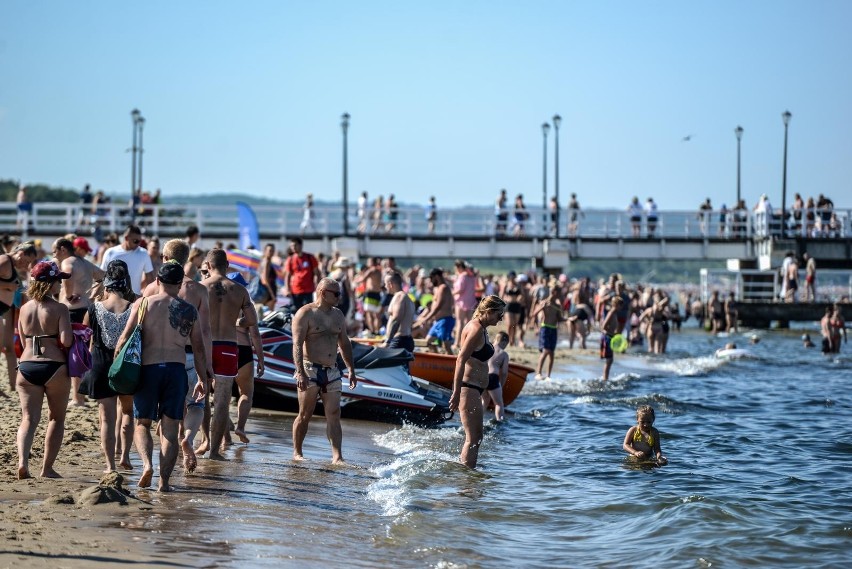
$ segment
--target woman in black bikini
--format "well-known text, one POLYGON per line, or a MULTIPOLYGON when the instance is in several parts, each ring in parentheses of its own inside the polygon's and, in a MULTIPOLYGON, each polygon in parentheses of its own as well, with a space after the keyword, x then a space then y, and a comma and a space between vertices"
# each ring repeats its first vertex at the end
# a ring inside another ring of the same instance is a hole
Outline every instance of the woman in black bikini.
POLYGON ((520 321, 525 300, 522 286, 517 282, 515 272, 512 271, 508 273, 505 283, 503 285, 501 295, 502 299, 506 305, 506 323, 507 333, 509 337, 509 346, 516 346, 520 343, 522 347, 523 332, 520 326, 520 321))
POLYGON ((14 342, 16 306, 14 301, 16 293, 20 286, 18 274, 19 271, 25 272, 37 258, 38 254, 37 248, 31 243, 24 243, 16 246, 10 254, 0 254, 0 319, 0 346, 5 353, 10 390, 15 391, 16 377, 15 367, 17 363, 16 359, 14 342))
POLYGON ((451 411, 458 410, 465 433, 465 441, 460 454, 460 461, 471 469, 476 467, 479 449, 483 435, 483 409, 481 396, 488 385, 488 361, 494 353, 494 347, 488 340, 487 327, 496 325, 503 317, 507 304, 497 296, 491 295, 482 299, 475 311, 471 320, 466 324, 461 333, 460 348, 456 363, 453 384, 453 389, 449 406, 451 411))
POLYGON ((32 300, 21 307, 18 328, 19 333, 25 347, 18 367, 17 388, 21 403, 22 419, 17 435, 18 461, 18 479, 31 478, 28 467, 30 453, 36 429, 41 418, 43 401, 46 394, 49 410, 49 421, 46 430, 42 477, 53 478, 60 477, 52 467, 63 440, 65 415, 69 397, 70 385, 65 352, 72 344, 73 338, 68 307, 52 299, 60 291, 60 280, 69 278, 70 274, 61 272, 54 262, 39 262, 31 270, 28 296, 32 300))

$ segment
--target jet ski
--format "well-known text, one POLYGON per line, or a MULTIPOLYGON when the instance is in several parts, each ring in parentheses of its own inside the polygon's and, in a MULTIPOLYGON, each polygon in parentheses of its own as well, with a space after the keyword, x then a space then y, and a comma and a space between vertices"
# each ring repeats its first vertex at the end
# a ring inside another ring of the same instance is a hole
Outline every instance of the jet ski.
MULTIPOLYGON (((359 382, 354 390, 349 389, 348 371, 339 355, 337 365, 342 375, 341 414, 345 417, 395 422, 409 422, 423 425, 438 424, 453 416, 449 411, 450 390, 424 380, 412 377, 409 372, 409 365, 414 355, 403 349, 377 348, 352 342, 353 358, 359 382)), ((291 314, 277 310, 266 316, 259 324, 264 353, 265 371, 263 377, 255 377, 254 407, 293 411, 298 411, 297 387, 293 374, 295 370, 292 353, 291 314)))

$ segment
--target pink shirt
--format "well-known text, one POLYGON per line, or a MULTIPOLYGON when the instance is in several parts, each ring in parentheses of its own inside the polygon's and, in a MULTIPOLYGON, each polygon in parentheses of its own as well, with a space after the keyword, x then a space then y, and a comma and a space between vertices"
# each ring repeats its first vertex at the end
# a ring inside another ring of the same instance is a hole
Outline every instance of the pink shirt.
POLYGON ((453 288, 456 306, 463 310, 474 310, 477 304, 475 295, 476 281, 476 277, 466 272, 456 275, 456 277, 453 288))

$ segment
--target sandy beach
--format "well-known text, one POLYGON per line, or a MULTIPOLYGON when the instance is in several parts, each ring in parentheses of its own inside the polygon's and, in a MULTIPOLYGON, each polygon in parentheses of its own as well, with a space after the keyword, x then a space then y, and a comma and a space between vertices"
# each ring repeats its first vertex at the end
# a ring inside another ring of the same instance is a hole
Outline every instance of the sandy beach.
MULTIPOLYGON (((104 466, 100 448, 97 404, 91 401, 86 407, 73 407, 68 410, 63 444, 54 468, 63 478, 17 480, 16 435, 21 416, 17 393, 0 398, 0 455, 3 465, 0 471, 0 534, 4 543, 0 548, 0 567, 76 567, 109 566, 124 561, 132 561, 135 566, 197 566, 198 559, 193 560, 188 553, 183 557, 171 547, 158 547, 156 543, 169 544, 169 535, 141 538, 138 532, 129 532, 122 528, 127 520, 158 516, 175 508, 175 501, 161 499, 156 492, 138 490, 134 485, 139 472, 127 473, 124 486, 129 493, 124 506, 117 503, 86 503, 84 494, 100 483, 104 466)), ((40 472, 45 428, 48 413, 46 403, 34 441, 30 469, 35 475, 40 472)), ((512 360, 534 368, 538 358, 537 348, 509 348, 512 360)), ((569 363, 579 356, 594 356, 597 350, 557 349, 558 363, 569 363)), ((185 480, 179 464, 175 470, 177 486, 191 487, 193 482, 185 480)), ((134 450, 131 455, 138 472, 139 459, 134 450)), ((0 361, 0 377, 5 377, 5 364, 0 361)), ((289 445, 289 440, 281 439, 281 445, 289 445)))
MULTIPOLYGON (((154 565, 184 566, 183 562, 172 553, 167 556, 142 545, 121 530, 121 519, 130 510, 155 512, 160 505, 133 491, 133 477, 124 484, 132 491, 125 505, 110 502, 88 505, 82 499, 83 492, 99 484, 104 466, 100 449, 97 405, 91 401, 87 407, 73 407, 68 410, 63 444, 55 465, 56 471, 62 475, 61 479, 32 478, 25 480, 17 480, 16 434, 20 424, 21 414, 17 393, 0 398, 0 492, 0 567, 90 567, 96 565, 108 566, 123 561, 133 562, 136 567, 143 560, 154 565)), ((45 429, 48 414, 46 402, 34 441, 29 469, 35 474, 40 473, 45 429)), ((0 376, 6 385, 5 360, 0 360, 0 376)), ((187 560, 185 566, 195 566, 187 560)))

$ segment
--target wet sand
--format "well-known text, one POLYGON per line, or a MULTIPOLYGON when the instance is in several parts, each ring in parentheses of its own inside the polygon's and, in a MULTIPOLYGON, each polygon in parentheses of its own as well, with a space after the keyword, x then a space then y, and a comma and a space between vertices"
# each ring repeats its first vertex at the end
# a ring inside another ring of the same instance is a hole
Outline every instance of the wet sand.
MULTIPOLYGON (((30 472, 37 477, 18 481, 16 440, 21 414, 17 393, 8 394, 5 360, 0 360, 0 379, 9 397, 0 398, 0 531, 0 567, 85 567, 113 565, 122 561, 131 562, 137 567, 154 566, 194 567, 192 561, 174 553, 159 553, 121 530, 121 519, 132 510, 138 515, 150 512, 154 516, 160 506, 148 496, 138 496, 133 486, 136 478, 130 478, 125 484, 131 492, 126 505, 103 503, 92 506, 82 504, 80 498, 84 490, 98 484, 105 466, 100 449, 97 405, 91 401, 86 408, 76 407, 68 409, 63 444, 54 468, 64 478, 58 479, 39 478, 48 413, 45 401, 42 418, 35 436, 30 461, 30 472)), ((138 468, 139 460, 134 453, 133 457, 138 468)))

